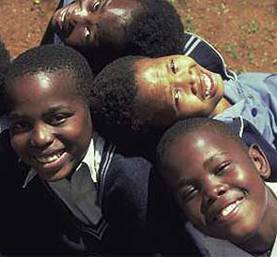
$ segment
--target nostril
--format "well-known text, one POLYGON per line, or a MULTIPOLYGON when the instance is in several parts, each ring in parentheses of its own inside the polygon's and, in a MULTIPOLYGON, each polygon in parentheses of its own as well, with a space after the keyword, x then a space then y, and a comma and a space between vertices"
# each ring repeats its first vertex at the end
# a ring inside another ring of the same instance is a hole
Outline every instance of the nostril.
POLYGON ((218 193, 218 196, 222 196, 225 192, 224 190, 220 190, 218 193))

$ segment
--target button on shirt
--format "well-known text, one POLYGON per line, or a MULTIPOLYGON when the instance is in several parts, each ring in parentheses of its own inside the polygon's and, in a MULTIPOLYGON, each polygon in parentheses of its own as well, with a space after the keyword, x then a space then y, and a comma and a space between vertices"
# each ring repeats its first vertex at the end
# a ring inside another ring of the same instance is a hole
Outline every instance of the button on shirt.
POLYGON ((276 149, 277 144, 276 140, 277 132, 277 74, 257 73, 246 73, 238 76, 237 80, 224 81, 224 95, 233 105, 229 108, 214 117, 214 118, 225 122, 230 120, 235 117, 241 117, 247 120, 253 124, 267 141, 276 149))

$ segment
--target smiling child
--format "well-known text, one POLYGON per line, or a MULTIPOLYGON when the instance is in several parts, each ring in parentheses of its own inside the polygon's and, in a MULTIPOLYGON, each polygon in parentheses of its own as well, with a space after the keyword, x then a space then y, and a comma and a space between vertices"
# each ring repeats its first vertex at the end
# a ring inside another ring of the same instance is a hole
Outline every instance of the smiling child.
POLYGON ((10 125, 10 142, 18 156, 30 169, 25 179, 24 186, 27 190, 31 188, 37 183, 41 187, 46 188, 50 199, 53 198, 58 210, 62 214, 60 218, 65 221, 65 231, 63 231, 63 239, 69 246, 75 250, 88 253, 111 253, 139 251, 144 251, 143 245, 147 240, 145 234, 142 238, 140 233, 144 230, 147 205, 148 179, 150 175, 151 164, 142 158, 126 158, 117 152, 116 147, 98 135, 94 129, 90 109, 90 90, 93 77, 89 66, 85 58, 72 48, 59 45, 46 45, 28 50, 13 61, 8 72, 5 83, 5 94, 10 125))
MULTIPOLYGON (((269 177, 271 172, 269 164, 264 154, 258 145, 253 145, 248 148, 223 122, 207 118, 195 118, 177 122, 163 135, 158 147, 158 166, 162 177, 169 187, 186 218, 191 222, 196 229, 209 236, 229 241, 255 256, 275 256, 277 252, 276 244, 277 224, 277 201, 276 196, 277 188, 276 183, 266 183, 262 180, 269 177)), ((240 256, 233 252, 233 256, 240 256)), ((200 241, 204 245, 205 241, 200 241)))
POLYGON ((228 122, 234 118, 240 117, 252 123, 272 147, 276 147, 276 137, 277 129, 276 118, 277 114, 276 97, 277 74, 263 73, 247 73, 239 75, 237 80, 223 80, 221 76, 204 68, 188 56, 178 55, 173 55, 156 58, 136 56, 123 57, 106 66, 94 79, 94 84, 92 88, 95 100, 97 104, 93 111, 96 125, 104 136, 109 136, 119 144, 125 141, 128 134, 134 138, 139 138, 138 143, 145 137, 149 142, 151 138, 159 136, 162 131, 179 119, 201 116, 210 117, 228 122), (123 110, 118 113, 114 110, 123 110))
POLYGON ((184 54, 193 57, 197 62, 213 71, 221 74, 224 79, 234 78, 235 74, 227 69, 223 58, 217 50, 209 43, 197 35, 185 32, 181 19, 173 5, 168 0, 110 0, 106 1, 92 0, 82 0, 78 1, 68 0, 61 0, 58 7, 49 24, 41 43, 44 44, 53 43, 57 44, 62 43, 73 47, 84 54, 90 64, 93 71, 98 72, 108 63, 120 57, 130 55, 140 55, 152 57, 163 56, 173 54, 184 54))

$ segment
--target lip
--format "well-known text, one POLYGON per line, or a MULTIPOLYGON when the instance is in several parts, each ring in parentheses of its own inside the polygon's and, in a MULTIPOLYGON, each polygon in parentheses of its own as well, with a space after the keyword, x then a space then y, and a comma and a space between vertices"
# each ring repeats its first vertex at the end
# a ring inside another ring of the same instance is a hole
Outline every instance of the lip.
POLYGON ((200 76, 201 90, 201 94, 202 100, 207 100, 213 97, 215 97, 214 96, 216 92, 215 79, 212 73, 207 71, 203 71, 202 69, 202 72, 200 76))
POLYGON ((67 8, 63 8, 57 11, 53 18, 52 19, 52 24, 56 33, 60 36, 65 38, 69 36, 71 33, 73 29, 73 26, 70 24, 68 16, 69 16, 70 12, 70 10, 68 6, 67 8))
POLYGON ((65 150, 66 149, 61 149, 63 150, 58 150, 45 153, 41 154, 33 155, 32 160, 33 158, 33 162, 35 162, 36 166, 43 169, 56 169, 61 166, 64 162, 68 154, 65 150))
POLYGON ((240 208, 245 199, 244 195, 232 201, 230 201, 219 208, 215 208, 208 216, 207 214, 207 219, 206 219, 208 224, 223 223, 227 223, 231 222, 235 219, 240 208))

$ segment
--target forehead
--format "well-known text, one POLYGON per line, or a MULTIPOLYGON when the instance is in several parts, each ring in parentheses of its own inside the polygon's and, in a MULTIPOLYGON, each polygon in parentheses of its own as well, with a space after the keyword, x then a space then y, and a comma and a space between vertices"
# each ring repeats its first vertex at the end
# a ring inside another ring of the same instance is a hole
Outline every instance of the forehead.
MULTIPOLYGON (((176 111, 172 103, 172 95, 171 88, 169 87, 167 82, 163 82, 153 73, 150 77, 146 78, 148 75, 144 75, 136 71, 135 83, 137 88, 136 103, 135 108, 139 111, 137 111, 143 119, 147 119, 151 124, 151 126, 161 129, 170 125, 176 120, 176 111)), ((143 67, 138 68, 143 72, 143 67)))
POLYGON ((39 72, 32 74, 27 74, 18 77, 12 80, 8 85, 7 92, 8 96, 12 101, 17 103, 28 100, 33 101, 40 99, 44 101, 46 97, 51 97, 56 99, 65 97, 76 96, 76 84, 74 79, 72 75, 67 71, 59 71, 55 72, 47 73, 43 72, 39 72))
POLYGON ((242 158, 244 151, 243 147, 237 142, 229 136, 225 136, 221 133, 216 133, 216 131, 211 131, 207 128, 199 130, 183 135, 176 136, 175 140, 170 144, 166 150, 166 154, 165 158, 167 164, 170 164, 170 166, 180 165, 180 164, 184 165, 188 164, 193 165, 197 162, 202 163, 211 158, 218 156, 223 153, 225 156, 229 155, 229 158, 238 159, 242 158))
POLYGON ((180 177, 194 177, 201 173, 204 169, 204 167, 212 167, 212 166, 226 158, 234 160, 243 160, 247 156, 243 149, 232 139, 228 137, 225 137, 219 133, 211 132, 207 130, 197 131, 183 135, 176 136, 174 140, 168 146, 162 161, 162 171, 166 176, 169 183, 174 184, 180 177))
POLYGON ((109 3, 106 5, 111 9, 113 9, 114 14, 120 16, 124 14, 124 10, 132 11, 142 7, 141 3, 137 0, 108 0, 105 2, 109 3))

